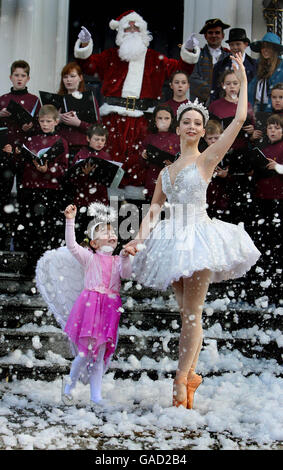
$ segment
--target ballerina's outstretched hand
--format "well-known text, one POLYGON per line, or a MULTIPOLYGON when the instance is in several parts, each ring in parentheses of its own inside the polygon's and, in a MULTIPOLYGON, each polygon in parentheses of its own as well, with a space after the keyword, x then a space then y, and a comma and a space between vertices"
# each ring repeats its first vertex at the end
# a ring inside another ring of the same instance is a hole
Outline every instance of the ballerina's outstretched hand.
POLYGON ((236 56, 230 56, 230 57, 232 60, 232 67, 236 76, 240 82, 241 83, 247 79, 245 67, 243 61, 243 57, 241 52, 239 52, 234 55, 236 56))

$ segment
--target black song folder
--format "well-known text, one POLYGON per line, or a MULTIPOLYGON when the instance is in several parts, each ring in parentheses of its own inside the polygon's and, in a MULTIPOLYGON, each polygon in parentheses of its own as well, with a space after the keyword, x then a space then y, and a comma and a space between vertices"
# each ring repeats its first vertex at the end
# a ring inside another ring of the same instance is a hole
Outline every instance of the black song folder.
POLYGON ((157 147, 149 143, 146 147, 147 161, 148 161, 153 164, 155 164, 161 167, 164 167, 164 160, 168 160, 172 162, 175 160, 175 155, 172 154, 168 152, 161 150, 157 147))

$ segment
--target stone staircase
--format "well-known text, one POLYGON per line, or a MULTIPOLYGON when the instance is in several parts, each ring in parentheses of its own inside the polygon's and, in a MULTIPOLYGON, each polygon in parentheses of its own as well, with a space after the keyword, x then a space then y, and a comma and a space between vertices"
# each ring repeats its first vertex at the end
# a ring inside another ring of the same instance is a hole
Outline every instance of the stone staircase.
MULTIPOLYGON (((18 252, 0 252, 0 379, 8 381, 27 378, 50 381, 69 372, 72 357, 70 353, 68 342, 37 291, 33 278, 24 274, 28 261, 26 254, 18 252)), ((253 272, 248 278, 211 285, 205 306, 203 320, 205 338, 204 347, 213 347, 224 354, 236 349, 245 358, 271 359, 282 364, 283 336, 280 328, 282 324, 283 304, 278 295, 278 286, 268 286, 253 278, 253 272)), ((143 288, 134 282, 124 282, 121 294, 124 308, 121 318, 118 347, 108 372, 114 372, 115 377, 139 379, 144 372, 153 379, 174 374, 177 362, 180 325, 178 308, 170 288, 166 293, 162 293, 143 288)), ((220 374, 226 371, 221 369, 216 372, 220 374)), ((215 373, 213 369, 207 375, 215 373)))

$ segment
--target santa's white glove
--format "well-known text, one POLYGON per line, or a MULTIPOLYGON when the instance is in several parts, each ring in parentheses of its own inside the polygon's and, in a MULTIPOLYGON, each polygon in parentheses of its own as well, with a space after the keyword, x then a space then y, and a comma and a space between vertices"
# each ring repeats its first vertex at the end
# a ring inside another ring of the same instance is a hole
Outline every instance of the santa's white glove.
POLYGON ((82 43, 88 43, 90 41, 91 37, 91 33, 83 26, 82 26, 81 30, 78 36, 78 38, 81 42, 82 43))
POLYGON ((197 49, 195 48, 199 46, 199 41, 196 37, 196 34, 194 33, 192 33, 186 41, 184 47, 188 50, 192 50, 197 49))
POLYGON ((278 162, 275 166, 275 171, 280 174, 283 174, 283 164, 278 164, 278 162))

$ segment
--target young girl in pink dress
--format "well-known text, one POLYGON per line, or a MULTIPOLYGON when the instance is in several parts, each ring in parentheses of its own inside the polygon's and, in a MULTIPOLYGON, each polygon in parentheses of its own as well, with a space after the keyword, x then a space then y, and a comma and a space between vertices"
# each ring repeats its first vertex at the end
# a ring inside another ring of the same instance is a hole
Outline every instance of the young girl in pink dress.
POLYGON ((131 250, 123 249, 119 255, 111 255, 117 246, 117 237, 111 224, 116 218, 116 212, 111 208, 99 203, 94 203, 89 206, 88 214, 95 217, 88 225, 87 231, 89 242, 89 247, 83 247, 76 242, 75 235, 75 220, 77 209, 75 205, 68 205, 64 212, 66 219, 66 227, 65 236, 67 248, 63 247, 46 253, 38 262, 36 281, 40 292, 67 335, 70 341, 76 356, 72 364, 69 379, 63 382, 62 395, 62 400, 65 405, 73 405, 72 392, 76 385, 78 379, 90 384, 91 407, 101 402, 101 388, 103 375, 116 348, 117 340, 117 335, 122 304, 119 292, 122 278, 129 278, 131 274, 131 262, 129 256, 131 250), (71 309, 69 299, 73 294, 74 289, 77 297, 71 309), (59 304, 63 304, 62 310, 68 311, 66 318, 62 318, 61 308, 59 304), (74 279, 82 277, 83 286, 78 287, 78 282, 74 279), (71 266, 78 261, 80 268, 75 265, 71 266), (77 296, 80 287, 82 292, 77 296), (64 284, 58 288, 56 284, 60 284, 64 284))

